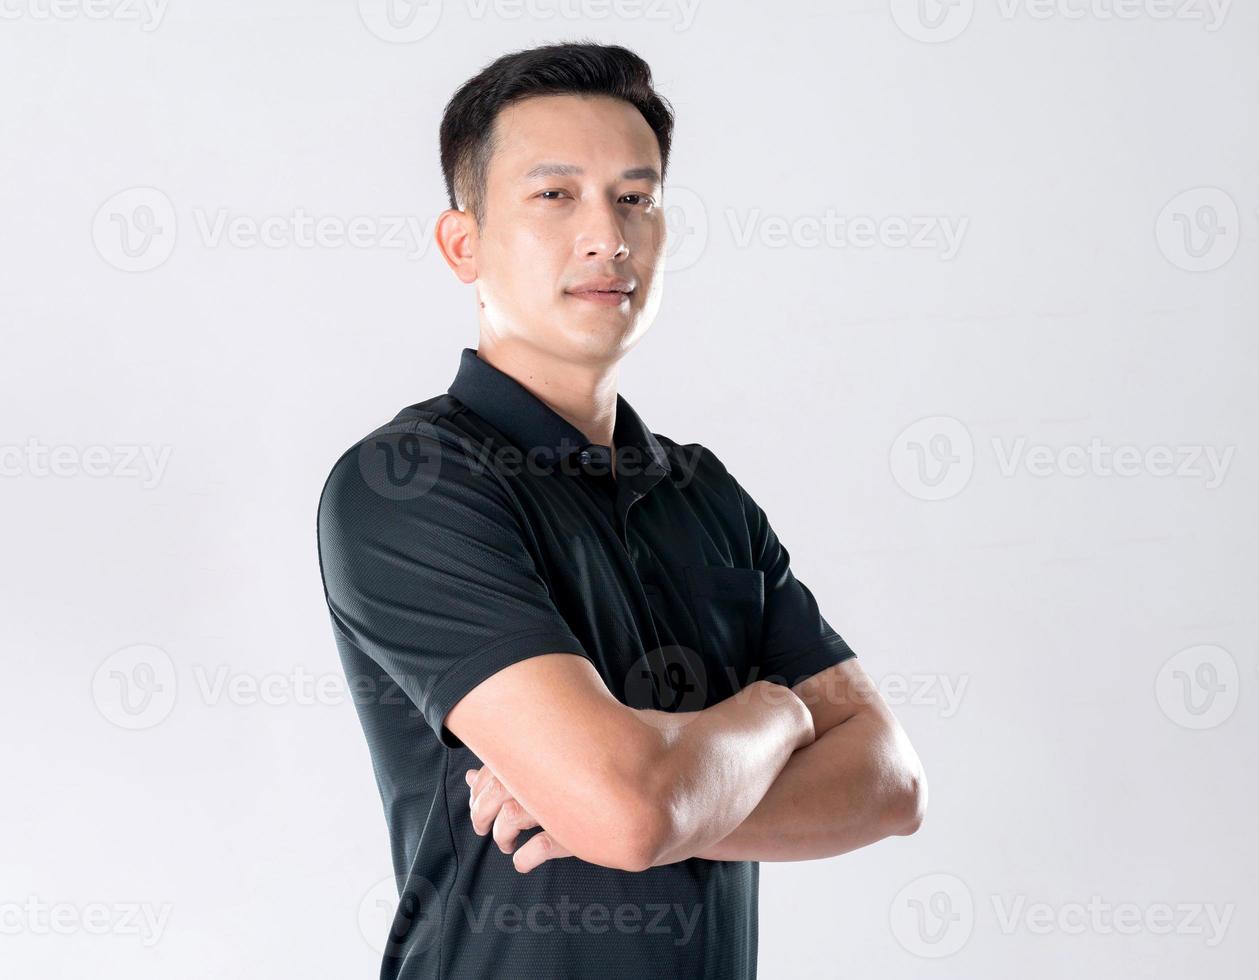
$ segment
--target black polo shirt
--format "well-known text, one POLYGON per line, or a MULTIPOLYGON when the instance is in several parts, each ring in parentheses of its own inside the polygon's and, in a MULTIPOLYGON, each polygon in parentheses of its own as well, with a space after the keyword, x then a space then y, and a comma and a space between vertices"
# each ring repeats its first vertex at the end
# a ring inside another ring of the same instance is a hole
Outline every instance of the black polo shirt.
POLYGON ((505 666, 538 654, 566 652, 588 657, 613 694, 631 707, 690 712, 720 702, 755 679, 772 678, 789 685, 855 655, 822 616, 810 590, 796 578, 766 515, 710 450, 651 433, 625 399, 618 395, 614 435, 616 477, 609 474, 611 447, 596 445, 512 378, 465 348, 450 391, 409 407, 340 456, 325 485, 317 514, 320 563, 335 637, 369 746, 388 823, 400 895, 381 978, 752 978, 756 974, 758 863, 692 859, 635 873, 592 865, 575 858, 553 860, 522 876, 488 836, 472 830, 464 771, 482 764, 443 724, 447 712, 476 685, 505 666))

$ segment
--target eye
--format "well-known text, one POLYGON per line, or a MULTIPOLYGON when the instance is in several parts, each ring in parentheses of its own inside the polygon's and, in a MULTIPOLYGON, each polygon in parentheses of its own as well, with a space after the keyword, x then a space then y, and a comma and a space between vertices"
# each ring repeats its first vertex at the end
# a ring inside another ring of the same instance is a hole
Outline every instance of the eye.
POLYGON ((640 200, 636 201, 631 201, 630 204, 643 204, 648 208, 652 207, 655 203, 653 198, 649 195, 635 192, 623 196, 623 200, 626 198, 636 198, 640 200))
POLYGON ((541 192, 538 196, 543 197, 548 200, 556 200, 559 198, 546 198, 545 195, 554 194, 562 194, 566 193, 564 190, 552 189, 541 192))

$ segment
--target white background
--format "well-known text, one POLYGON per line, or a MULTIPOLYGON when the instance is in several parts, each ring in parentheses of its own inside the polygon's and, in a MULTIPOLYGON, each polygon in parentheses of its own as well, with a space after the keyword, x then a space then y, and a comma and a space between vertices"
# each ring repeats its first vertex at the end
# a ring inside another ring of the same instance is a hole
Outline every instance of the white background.
POLYGON ((335 457, 402 407, 444 391, 476 333, 472 298, 431 247, 431 222, 445 205, 436 141, 441 109, 458 85, 502 52, 562 38, 621 42, 646 57, 678 117, 667 190, 672 246, 664 303, 653 330, 623 365, 621 390, 655 431, 712 447, 763 505, 830 622, 852 643, 906 728, 930 776, 930 811, 921 832, 827 861, 762 866, 760 971, 763 978, 1250 977, 1259 954, 1254 816, 1259 724, 1256 564, 1259 160, 1259 10, 1146 0, 722 3, 434 2, 391 34, 382 3, 178 0, 148 10, 112 0, 0 0, 0 584, 5 762, 0 851, 0 973, 14 977, 374 977, 390 854, 367 749, 341 678, 314 551, 316 497, 335 457), (813 233, 827 215, 873 222, 829 241, 813 233), (325 218, 323 242, 299 244, 293 222, 325 218), (358 246, 329 238, 360 217, 358 246), (390 246, 399 215, 421 229, 390 246), (248 228, 266 226, 274 244, 250 244, 248 228), (1107 453, 1135 446, 1118 474, 1107 453), (948 252, 938 229, 964 230, 948 252))

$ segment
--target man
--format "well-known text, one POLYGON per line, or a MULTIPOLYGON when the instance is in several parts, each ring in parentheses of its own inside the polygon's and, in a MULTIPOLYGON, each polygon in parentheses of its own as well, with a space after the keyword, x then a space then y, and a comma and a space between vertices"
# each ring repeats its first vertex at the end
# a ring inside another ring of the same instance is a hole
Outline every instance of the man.
POLYGON ((642 338, 660 306, 665 235, 662 195, 673 113, 652 87, 649 66, 622 47, 576 43, 504 55, 463 86, 447 106, 441 129, 442 161, 451 205, 435 227, 441 253, 460 281, 476 286, 480 346, 464 350, 450 391, 410 407, 341 456, 323 489, 318 518, 321 567, 338 648, 352 685, 388 821, 400 897, 381 977, 752 978, 756 976, 758 861, 817 859, 917 830, 925 808, 926 785, 918 758, 846 643, 824 620, 761 509, 710 450, 652 433, 617 390, 618 363, 642 338))

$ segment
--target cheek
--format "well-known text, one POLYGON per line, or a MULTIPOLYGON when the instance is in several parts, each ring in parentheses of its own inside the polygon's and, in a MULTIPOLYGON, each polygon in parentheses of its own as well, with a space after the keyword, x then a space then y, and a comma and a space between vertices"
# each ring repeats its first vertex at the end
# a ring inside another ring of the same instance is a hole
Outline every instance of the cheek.
POLYGON ((559 291, 569 265, 570 249, 556 237, 538 232, 531 232, 520 236, 516 241, 511 255, 507 259, 505 270, 515 292, 521 296, 547 297, 559 291))
POLYGON ((666 226, 662 214, 658 220, 634 222, 626 229, 627 243, 645 266, 654 267, 664 252, 666 244, 666 226))
POLYGON ((537 289, 543 277, 540 272, 541 258, 545 253, 536 237, 527 233, 519 233, 505 239, 497 238, 491 245, 488 241, 483 244, 483 253, 487 267, 484 275, 493 281, 495 290, 500 293, 523 296, 537 289))

